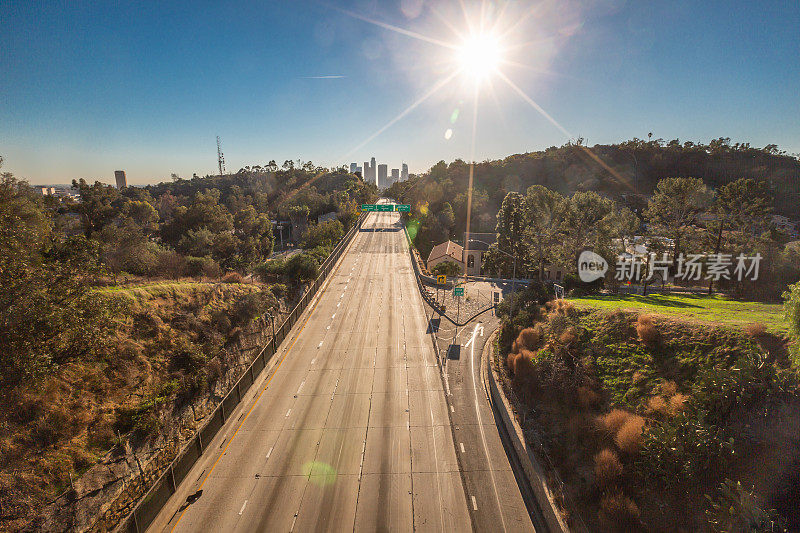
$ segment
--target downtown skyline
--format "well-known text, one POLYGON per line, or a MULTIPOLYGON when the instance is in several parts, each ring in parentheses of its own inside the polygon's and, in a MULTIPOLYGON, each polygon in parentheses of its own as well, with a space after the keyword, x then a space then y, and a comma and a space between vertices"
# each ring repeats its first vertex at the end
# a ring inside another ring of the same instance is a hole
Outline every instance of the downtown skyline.
MULTIPOLYGON (((502 72, 554 120, 550 121, 496 78, 485 85, 478 107, 474 148, 471 138, 473 120, 472 91, 458 78, 403 114, 446 74, 451 52, 407 33, 455 42, 465 22, 458 2, 387 2, 353 1, 331 5, 314 2, 271 5, 248 3, 234 9, 208 3, 192 10, 188 3, 170 2, 110 10, 101 4, 56 7, 0 3, 0 12, 9 29, 0 37, 3 71, 11 82, 0 89, 0 153, 5 159, 3 170, 36 183, 65 183, 75 178, 113 182, 115 169, 125 169, 132 186, 167 180, 172 172, 184 177, 216 173, 216 134, 221 137, 229 172, 248 165, 299 159, 338 168, 342 161, 364 161, 366 153, 393 162, 401 154, 413 173, 425 172, 439 160, 484 160, 561 145, 580 136, 591 145, 617 142, 635 137, 706 141, 722 136, 761 147, 772 142, 790 153, 800 152, 798 61, 800 6, 788 3, 679 3, 661 6, 612 2, 544 4, 513 30, 519 54, 502 72)), ((499 14, 503 3, 489 2, 499 14)))

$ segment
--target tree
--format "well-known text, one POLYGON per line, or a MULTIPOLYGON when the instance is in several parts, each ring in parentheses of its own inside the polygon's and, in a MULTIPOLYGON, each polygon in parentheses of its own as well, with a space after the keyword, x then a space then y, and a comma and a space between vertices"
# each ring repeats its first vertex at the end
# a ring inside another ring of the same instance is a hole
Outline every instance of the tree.
POLYGON ((525 226, 529 217, 526 211, 525 195, 515 192, 509 192, 504 199, 497 215, 497 224, 496 229, 497 235, 496 248, 506 253, 488 256, 492 259, 492 264, 488 265, 490 269, 511 274, 511 264, 512 260, 507 254, 516 257, 518 262, 525 257, 526 249, 524 240, 525 226))
MULTIPOLYGON (((765 182, 742 178, 721 186, 715 191, 713 203, 709 211, 713 218, 709 225, 715 237, 714 253, 718 254, 727 247, 723 237, 727 231, 729 235, 735 232, 739 237, 742 244, 752 241, 756 228, 763 224, 770 209, 765 182)), ((709 295, 713 292, 713 278, 709 283, 709 295)))
POLYGON ((436 275, 445 275, 449 277, 454 277, 458 276, 461 272, 461 267, 456 263, 452 261, 444 261, 439 263, 432 268, 431 272, 436 275))
POLYGON ((796 367, 800 367, 800 281, 788 287, 790 288, 782 295, 785 301, 784 305, 785 315, 787 321, 791 332, 795 338, 793 348, 795 357, 794 362, 796 367))
POLYGON ((114 205, 120 198, 118 190, 112 186, 96 181, 93 185, 89 185, 83 178, 72 181, 72 186, 78 189, 82 200, 72 207, 81 217, 84 225, 84 230, 86 237, 91 237, 93 233, 100 230, 117 215, 118 207, 114 205))
POLYGON ((618 222, 618 213, 612 200, 600 196, 591 190, 587 192, 576 192, 567 201, 561 229, 562 236, 559 256, 561 261, 567 266, 575 267, 577 256, 582 248, 590 248, 604 256, 611 255, 611 241, 616 236, 614 232, 618 222))
POLYGON ((332 248, 340 240, 344 233, 343 227, 339 220, 331 220, 316 224, 311 225, 305 233, 303 237, 302 246, 305 248, 314 248, 320 246, 326 248, 332 248))
POLYGON ((543 281, 544 264, 554 257, 558 243, 560 242, 563 223, 566 212, 567 203, 563 196, 540 185, 534 185, 528 189, 525 200, 526 204, 525 213, 529 215, 527 227, 525 231, 525 238, 529 244, 527 257, 531 259, 531 264, 538 269, 539 280, 543 281))
POLYGON ((101 271, 98 244, 82 235, 68 237, 53 232, 49 217, 26 183, 17 181, 7 173, 0 181, 0 285, 4 288, 0 293, 0 390, 0 395, 7 393, 23 381, 39 378, 57 365, 71 359, 86 358, 101 353, 104 340, 113 327, 110 302, 92 292, 91 283, 101 271))
POLYGON ((659 233, 673 240, 673 253, 676 258, 682 251, 681 247, 699 214, 705 211, 710 203, 711 195, 708 189, 700 178, 667 178, 660 180, 644 214, 645 218, 651 226, 650 231, 654 233, 659 233))

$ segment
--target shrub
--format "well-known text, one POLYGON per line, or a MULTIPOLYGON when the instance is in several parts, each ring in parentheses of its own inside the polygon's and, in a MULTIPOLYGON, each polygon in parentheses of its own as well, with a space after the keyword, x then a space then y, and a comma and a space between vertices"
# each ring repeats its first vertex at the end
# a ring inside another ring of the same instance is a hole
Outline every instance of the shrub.
POLYGON ((744 330, 747 335, 753 338, 757 338, 763 336, 766 332, 766 327, 761 323, 752 323, 745 326, 744 330))
POLYGON ((630 414, 628 418, 617 432, 614 440, 620 450, 627 454, 634 454, 641 448, 643 439, 643 432, 645 421, 641 416, 630 414))
POLYGON ((669 409, 671 414, 675 414, 684 410, 686 406, 686 402, 688 398, 685 394, 678 393, 670 398, 669 403, 669 409))
POLYGON ((658 338, 658 332, 653 322, 652 318, 648 315, 640 315, 637 319, 636 330, 640 340, 647 344, 653 344, 658 338))
POLYGON ((650 414, 654 414, 663 415, 667 414, 669 410, 667 401, 665 400, 663 396, 658 395, 650 398, 647 403, 647 412, 650 414))
POLYGON ((286 262, 285 275, 290 279, 301 282, 315 279, 318 275, 320 263, 313 252, 302 252, 304 253, 294 255, 286 262))
POLYGON ((537 348, 542 338, 542 328, 540 324, 535 328, 526 328, 521 331, 516 340, 514 345, 517 349, 524 348, 528 350, 533 350, 537 348))
POLYGON ((610 436, 616 435, 617 432, 628 419, 631 413, 620 409, 613 409, 609 412, 596 418, 598 427, 604 431, 610 436))
POLYGON ((660 387, 662 395, 666 397, 671 397, 676 393, 677 389, 677 385, 674 381, 668 380, 661 383, 660 387))
POLYGON ((596 409, 599 405, 601 400, 601 396, 591 388, 585 385, 578 388, 576 394, 578 403, 583 410, 596 409))
POLYGON ((622 475, 623 467, 616 452, 608 448, 605 448, 594 456, 594 470, 595 482, 599 488, 606 488, 616 481, 622 475))
POLYGON ((302 246, 305 248, 314 248, 318 246, 332 247, 340 240, 344 233, 342 223, 338 220, 332 220, 324 222, 310 225, 303 236, 302 246))
POLYGON ((241 274, 235 271, 230 271, 225 274, 220 281, 224 283, 243 283, 243 278, 241 274))
POLYGON ((221 270, 219 264, 210 257, 190 257, 186 257, 187 274, 194 277, 203 276, 210 278, 218 278, 221 274, 221 270))
POLYGON ((568 328, 561 334, 559 338, 559 342, 564 345, 569 345, 577 341, 578 337, 578 333, 577 329, 573 326, 568 328))
POLYGON ((533 357, 533 353, 527 350, 521 350, 514 362, 514 387, 521 392, 528 391, 538 383, 538 372, 533 357))
POLYGON ((640 513, 637 505, 631 499, 619 492, 603 494, 600 504, 600 517, 608 529, 614 531, 637 531, 640 527, 639 517, 640 513))
POLYGON ((288 287, 282 283, 278 283, 270 285, 270 290, 275 297, 280 299, 285 297, 288 291, 288 287))

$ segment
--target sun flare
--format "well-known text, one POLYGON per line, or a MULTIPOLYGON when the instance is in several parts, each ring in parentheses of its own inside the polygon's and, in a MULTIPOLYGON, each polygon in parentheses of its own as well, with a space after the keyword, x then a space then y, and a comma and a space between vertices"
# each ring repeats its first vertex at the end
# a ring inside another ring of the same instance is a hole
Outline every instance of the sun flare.
POLYGON ((456 51, 456 59, 462 71, 469 76, 477 81, 484 79, 497 70, 502 60, 502 50, 497 38, 489 34, 481 34, 472 36, 465 40, 456 51))

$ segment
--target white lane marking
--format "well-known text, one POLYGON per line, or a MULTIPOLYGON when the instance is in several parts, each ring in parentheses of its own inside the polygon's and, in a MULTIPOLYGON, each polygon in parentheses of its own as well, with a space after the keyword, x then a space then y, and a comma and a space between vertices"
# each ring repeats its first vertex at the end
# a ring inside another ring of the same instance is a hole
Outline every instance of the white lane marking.
POLYGON ((248 500, 245 500, 238 514, 241 515, 242 515, 243 512, 247 503, 248 503, 248 500))
POLYGON ((305 383, 305 380, 303 380, 300 385, 297 391, 298 396, 299 395, 305 383))
POLYGON ((337 308, 340 307, 341 303, 342 302, 340 302, 339 303, 338 302, 336 306, 337 308))
POLYGON ((290 530, 290 533, 293 531, 297 518, 297 514, 295 514, 290 530))
POLYGON ((286 417, 288 418, 291 412, 291 407, 287 412, 285 416, 286 417))
POLYGON ((471 498, 473 506, 473 510, 476 511, 478 510, 477 505, 476 499, 473 495, 471 498))
POLYGON ((334 313, 331 317, 332 319, 335 318, 336 314, 334 313))
POLYGON ((274 448, 274 446, 270 448, 266 456, 267 460, 269 458, 274 448))
POLYGON ((315 356, 314 360, 313 358, 311 362, 312 365, 315 364, 316 358, 315 356))
POLYGON ((451 408, 451 412, 454 413, 454 406, 452 405, 449 407, 451 408))
POLYGON ((346 285, 344 289, 345 290, 347 290, 348 286, 346 285))
POLYGON ((462 454, 465 453, 465 448, 463 443, 459 443, 460 445, 460 447, 462 454))
POLYGON ((321 341, 318 346, 318 348, 322 348, 321 347, 323 343, 323 341, 321 341))

